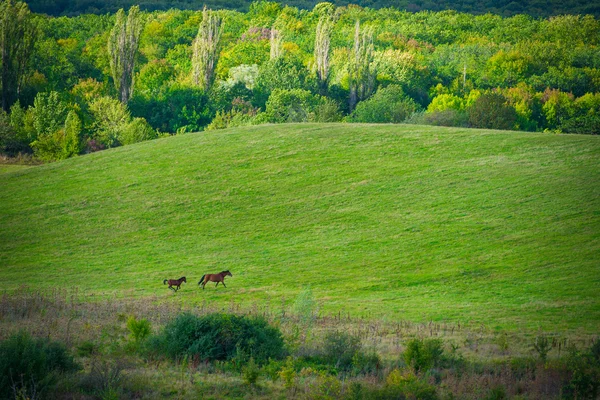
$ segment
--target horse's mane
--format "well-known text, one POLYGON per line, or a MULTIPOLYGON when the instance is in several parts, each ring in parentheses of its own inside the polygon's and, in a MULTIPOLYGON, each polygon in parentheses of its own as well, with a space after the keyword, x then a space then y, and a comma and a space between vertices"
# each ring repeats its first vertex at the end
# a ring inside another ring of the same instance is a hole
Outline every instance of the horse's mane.
POLYGON ((184 276, 178 279, 180 281, 187 278, 184 276))

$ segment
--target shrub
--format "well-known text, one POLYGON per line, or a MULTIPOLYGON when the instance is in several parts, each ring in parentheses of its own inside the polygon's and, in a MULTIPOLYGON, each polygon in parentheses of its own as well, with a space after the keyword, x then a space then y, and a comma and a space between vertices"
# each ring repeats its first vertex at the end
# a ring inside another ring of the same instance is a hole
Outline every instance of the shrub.
POLYGON ((568 368, 572 373, 571 380, 563 390, 563 397, 569 399, 597 399, 600 392, 600 361, 598 357, 600 344, 600 340, 596 340, 588 351, 582 351, 572 348, 567 359, 568 368))
POLYGON ((144 118, 134 118, 131 122, 127 124, 121 133, 119 141, 122 145, 126 145, 154 139, 158 138, 158 133, 150 126, 144 118))
POLYGON ((348 122, 383 123, 399 123, 404 121, 411 115, 418 110, 419 106, 409 97, 405 95, 401 87, 397 85, 391 85, 384 88, 380 88, 372 97, 359 103, 354 111, 348 118, 348 122))
POLYGON ((352 362, 355 355, 361 351, 361 347, 360 339, 345 332, 337 331, 326 333, 323 345, 323 357, 325 361, 339 369, 345 371, 352 369, 352 362))
POLYGON ((45 339, 35 339, 26 333, 22 332, 10 336, 7 340, 0 342, 0 399, 14 398, 17 392, 24 397, 29 397, 35 394, 43 395, 53 387, 60 373, 73 371, 78 368, 64 346, 56 342, 51 342, 45 339))
POLYGON ((468 110, 470 124, 474 127, 478 128, 495 129, 501 129, 508 130, 514 127, 517 119, 517 115, 515 109, 506 103, 506 99, 500 93, 488 93, 480 96, 468 110))
POLYGON ((469 127, 469 122, 467 112, 452 109, 448 109, 443 111, 427 112, 420 114, 416 114, 406 121, 406 123, 440 126, 459 127, 469 127))
POLYGON ((440 112, 448 110, 454 110, 458 111, 464 109, 465 105, 465 101, 461 98, 455 95, 451 94, 440 94, 433 98, 427 109, 428 112, 440 112))
POLYGON ((548 352, 552 349, 552 344, 548 337, 544 335, 538 335, 534 340, 532 346, 533 350, 537 353, 541 361, 546 362, 548 352))
POLYGON ((131 336, 135 342, 139 342, 143 340, 148 337, 151 333, 151 324, 147 319, 143 319, 137 320, 134 316, 130 316, 127 321, 127 327, 130 332, 131 336))
POLYGON ((209 361, 218 360, 227 360, 253 357, 256 362, 260 364, 266 362, 269 358, 278 359, 284 355, 284 344, 281 332, 267 323, 264 319, 226 314, 210 314, 199 317, 189 313, 185 313, 178 316, 166 325, 162 334, 149 341, 148 345, 151 350, 160 352, 174 358, 182 357, 186 355, 209 361))
POLYGON ((404 359, 407 364, 413 368, 416 373, 429 370, 431 368, 439 364, 440 361, 443 354, 443 349, 441 340, 437 339, 412 339, 407 344, 404 354, 404 359))
POLYGON ((314 121, 318 119, 325 120, 332 118, 336 114, 331 107, 335 108, 336 103, 327 100, 323 97, 318 95, 314 95, 309 91, 301 89, 275 89, 271 94, 266 104, 266 109, 263 117, 266 122, 276 123, 295 122, 305 122, 314 121))
POLYGON ((260 369, 255 362, 252 356, 247 363, 242 369, 242 375, 245 383, 254 386, 260 376, 260 369))
POLYGON ((434 400, 438 398, 435 387, 420 379, 413 373, 409 371, 402 372, 397 369, 393 369, 386 378, 386 383, 383 389, 379 391, 376 394, 375 398, 391 399, 403 399, 401 398, 428 400, 434 400))

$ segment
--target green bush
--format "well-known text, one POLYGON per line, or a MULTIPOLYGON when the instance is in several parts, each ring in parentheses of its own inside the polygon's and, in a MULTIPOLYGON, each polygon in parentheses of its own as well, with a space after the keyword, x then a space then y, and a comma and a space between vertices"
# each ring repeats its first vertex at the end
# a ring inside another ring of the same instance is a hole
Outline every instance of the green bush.
POLYGON ((330 370, 325 366, 329 366, 335 368, 331 372, 335 373, 336 371, 347 372, 352 372, 356 374, 363 373, 368 373, 376 371, 380 364, 380 359, 376 353, 366 353, 363 348, 359 338, 345 332, 339 331, 334 331, 326 334, 323 340, 321 351, 317 356, 312 359, 305 359, 309 364, 312 360, 315 364, 310 367, 319 370, 330 370))
POLYGON ((251 356, 259 364, 265 363, 269 358, 278 359, 284 357, 284 344, 281 332, 267 323, 264 319, 226 314, 210 314, 199 317, 189 313, 182 313, 166 325, 162 334, 149 339, 147 346, 150 351, 164 354, 175 359, 180 358, 186 355, 209 361, 239 359, 244 357, 248 360, 251 356))
POLYGON ((261 117, 266 122, 275 123, 298 122, 311 122, 316 121, 323 122, 327 122, 338 119, 340 115, 336 111, 337 103, 303 89, 275 89, 271 94, 266 104, 266 108, 265 112, 261 117))
POLYGON ((25 398, 35 395, 44 396, 55 384, 60 373, 73 371, 78 368, 64 346, 56 342, 51 342, 45 339, 34 339, 28 333, 21 332, 11 336, 6 340, 0 343, 0 399, 15 398, 15 391, 25 398))
POLYGON ((137 320, 134 316, 130 316, 127 321, 127 327, 129 331, 131 336, 135 342, 139 342, 143 340, 148 337, 151 333, 151 326, 150 322, 146 319, 137 320))
POLYGON ((148 140, 156 139, 158 135, 157 131, 152 128, 144 118, 134 118, 131 122, 127 124, 121 133, 119 141, 122 145, 126 145, 140 142, 148 140))
POLYGON ((256 385, 257 380, 260 376, 261 370, 255 362, 252 356, 247 363, 242 369, 242 375, 245 383, 252 386, 256 385))
POLYGON ((468 108, 469 122, 472 127, 481 128, 506 130, 513 129, 517 120, 517 114, 514 108, 507 104, 507 99, 499 93, 486 93, 477 98, 472 106, 468 108))
POLYGON ((443 354, 443 350, 442 341, 438 339, 412 339, 407 343, 405 352, 404 353, 404 359, 407 364, 413 368, 415 372, 424 372, 439 364, 443 354))
POLYGON ((420 108, 410 97, 405 95, 401 87, 397 85, 391 85, 384 88, 380 88, 372 97, 359 103, 354 111, 348 118, 348 122, 379 123, 399 123, 404 121, 420 108))
POLYGON ((592 345, 588 351, 582 351, 572 348, 567 358, 568 369, 572 373, 570 382, 563 388, 563 397, 569 399, 597 399, 600 392, 600 339, 597 339, 592 345))

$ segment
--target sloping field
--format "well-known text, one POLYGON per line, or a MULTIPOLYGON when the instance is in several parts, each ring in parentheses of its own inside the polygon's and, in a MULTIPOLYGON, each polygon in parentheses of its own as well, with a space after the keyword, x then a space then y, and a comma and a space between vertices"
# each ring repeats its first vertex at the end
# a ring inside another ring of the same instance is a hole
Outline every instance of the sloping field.
POLYGON ((60 162, 0 173, 0 280, 3 290, 13 291, 23 284, 42 289, 75 287, 100 299, 106 296, 141 297, 188 303, 216 302, 280 306, 283 299, 289 305, 301 291, 309 286, 325 312, 349 312, 355 315, 393 319, 467 321, 508 329, 597 332, 600 327, 600 137, 394 125, 303 124, 263 126, 184 135, 96 153, 60 162), (203 291, 195 285, 204 273, 230 269, 234 276, 226 280, 227 288, 209 286, 203 291), (174 294, 162 284, 164 278, 189 278, 182 290, 174 294))

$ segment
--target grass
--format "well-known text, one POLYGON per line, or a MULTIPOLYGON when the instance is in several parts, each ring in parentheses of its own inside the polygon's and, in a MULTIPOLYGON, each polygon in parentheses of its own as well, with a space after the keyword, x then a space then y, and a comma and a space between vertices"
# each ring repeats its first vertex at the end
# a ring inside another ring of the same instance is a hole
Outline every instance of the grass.
POLYGON ((492 329, 594 333, 600 328, 600 137, 509 132, 401 125, 302 124, 252 127, 177 136, 0 174, 0 264, 3 290, 15 291, 22 283, 41 290, 56 287, 77 287, 98 297, 149 298, 191 305, 204 303, 254 305, 289 303, 308 286, 327 313, 348 312, 355 316, 416 321, 454 321, 484 324, 492 329), (226 279, 227 287, 198 289, 196 284, 203 273, 215 273, 228 268, 234 276, 226 279), (162 285, 163 279, 184 276, 189 280, 177 294, 162 285))

